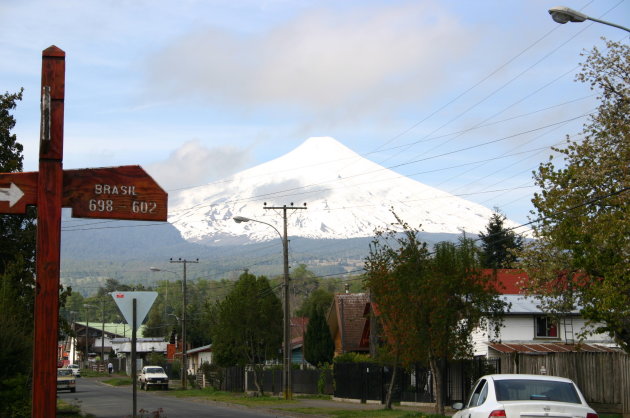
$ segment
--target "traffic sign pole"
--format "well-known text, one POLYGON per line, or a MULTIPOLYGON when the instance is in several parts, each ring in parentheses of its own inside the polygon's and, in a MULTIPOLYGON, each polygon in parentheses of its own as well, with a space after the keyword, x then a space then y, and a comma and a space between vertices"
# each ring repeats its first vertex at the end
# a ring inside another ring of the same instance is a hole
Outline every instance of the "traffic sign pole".
POLYGON ((65 52, 55 46, 51 46, 42 52, 42 79, 39 172, 21 173, 0 173, 0 213, 15 214, 24 214, 29 206, 37 206, 36 279, 34 318, 32 417, 48 418, 56 414, 56 380, 60 267, 61 207, 71 207, 73 216, 88 218, 167 221, 168 194, 139 166, 127 166, 63 171, 62 167, 65 83, 65 52))
POLYGON ((137 355, 136 351, 137 337, 137 299, 133 297, 132 306, 132 314, 133 318, 132 323, 132 337, 131 350, 132 372, 132 406, 133 410, 132 417, 135 418, 137 417, 137 378, 136 359, 137 355))
POLYGON ((56 47, 52 46, 42 52, 42 83, 39 172, 37 186, 37 199, 38 205, 36 255, 36 286, 34 316, 33 377, 32 417, 49 417, 56 409, 56 383, 59 289, 62 181, 63 127, 65 79, 65 52, 56 47))

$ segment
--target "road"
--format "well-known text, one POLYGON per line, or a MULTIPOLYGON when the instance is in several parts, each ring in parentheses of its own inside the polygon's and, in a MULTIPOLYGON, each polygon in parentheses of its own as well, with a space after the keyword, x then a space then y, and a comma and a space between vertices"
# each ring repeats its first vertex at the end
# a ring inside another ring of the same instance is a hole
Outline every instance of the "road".
MULTIPOLYGON (((137 405, 139 413, 144 409, 144 416, 153 416, 154 411, 162 410, 160 417, 165 416, 169 418, 212 417, 238 418, 261 417, 276 417, 278 413, 272 413, 236 406, 231 407, 219 406, 210 403, 197 401, 192 398, 178 398, 162 395, 156 391, 148 392, 137 390, 137 405)), ((58 396, 66 402, 79 405, 83 413, 91 414, 95 417, 102 418, 113 418, 132 417, 133 402, 131 386, 114 387, 101 383, 98 379, 90 378, 78 378, 75 393, 59 392, 58 396)))

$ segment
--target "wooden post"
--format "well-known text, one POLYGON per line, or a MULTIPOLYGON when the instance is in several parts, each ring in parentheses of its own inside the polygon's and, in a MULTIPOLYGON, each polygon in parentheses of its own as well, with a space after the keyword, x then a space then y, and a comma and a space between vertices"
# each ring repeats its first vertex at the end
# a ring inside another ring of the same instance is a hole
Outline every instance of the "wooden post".
POLYGON ((56 381, 60 261, 61 211, 63 180, 62 166, 65 76, 65 52, 55 46, 51 46, 42 52, 42 115, 41 120, 39 170, 37 194, 38 209, 36 255, 36 288, 34 318, 33 375, 32 406, 32 417, 51 417, 56 415, 56 381))
POLYGON ((131 372, 132 382, 132 404, 133 412, 132 414, 133 418, 137 418, 137 378, 136 359, 137 355, 136 352, 137 336, 136 332, 137 328, 137 302, 136 298, 133 298, 132 305, 133 314, 132 327, 131 352, 131 358, 132 368, 131 372))

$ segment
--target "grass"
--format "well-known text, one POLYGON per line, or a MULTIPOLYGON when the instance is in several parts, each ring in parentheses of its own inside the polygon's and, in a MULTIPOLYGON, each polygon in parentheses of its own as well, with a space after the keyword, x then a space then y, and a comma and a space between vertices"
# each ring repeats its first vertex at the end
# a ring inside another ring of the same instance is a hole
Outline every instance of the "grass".
POLYGON ((193 389, 183 390, 179 389, 171 392, 168 394, 178 397, 196 397, 212 401, 230 403, 253 407, 260 406, 272 407, 276 405, 286 405, 290 403, 297 403, 297 401, 288 401, 276 396, 248 396, 242 393, 237 393, 218 391, 208 388, 202 389, 193 389))
POLYGON ((106 372, 101 372, 93 371, 89 369, 81 369, 81 373, 82 377, 106 377, 110 375, 106 372))
POLYGON ((290 411, 304 414, 315 415, 322 415, 343 418, 424 418, 431 417, 448 418, 440 415, 428 415, 418 412, 398 410, 393 409, 391 410, 378 409, 374 410, 351 410, 343 409, 321 408, 283 408, 284 411, 290 411))
POLYGON ((320 394, 301 394, 299 395, 294 395, 295 398, 302 399, 313 399, 328 400, 332 399, 332 395, 320 394))
POLYGON ((320 399, 327 400, 331 399, 331 395, 303 395, 295 396, 293 400, 288 401, 276 396, 248 396, 242 393, 237 393, 217 391, 210 388, 203 389, 175 390, 170 392, 169 395, 180 397, 195 397, 211 401, 228 403, 251 407, 260 407, 300 413, 310 415, 324 415, 332 417, 349 418, 358 417, 367 418, 447 418, 443 416, 399 409, 388 410, 380 409, 369 409, 357 408, 350 409, 318 407, 301 407, 299 399, 320 399))
POLYGON ((69 403, 61 399, 57 399, 56 415, 57 417, 72 418, 89 418, 94 416, 90 414, 85 414, 81 413, 80 405, 69 403))
POLYGON ((113 386, 122 386, 131 385, 132 383, 132 379, 128 377, 114 377, 110 379, 103 380, 103 383, 113 386))

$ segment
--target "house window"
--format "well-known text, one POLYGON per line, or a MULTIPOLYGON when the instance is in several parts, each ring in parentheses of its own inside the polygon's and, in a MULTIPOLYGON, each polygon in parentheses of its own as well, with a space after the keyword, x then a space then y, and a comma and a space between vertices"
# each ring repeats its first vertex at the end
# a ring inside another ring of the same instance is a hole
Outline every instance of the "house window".
POLYGON ((535 318, 535 330, 537 338, 558 338, 557 322, 551 318, 547 316, 541 316, 535 318))

